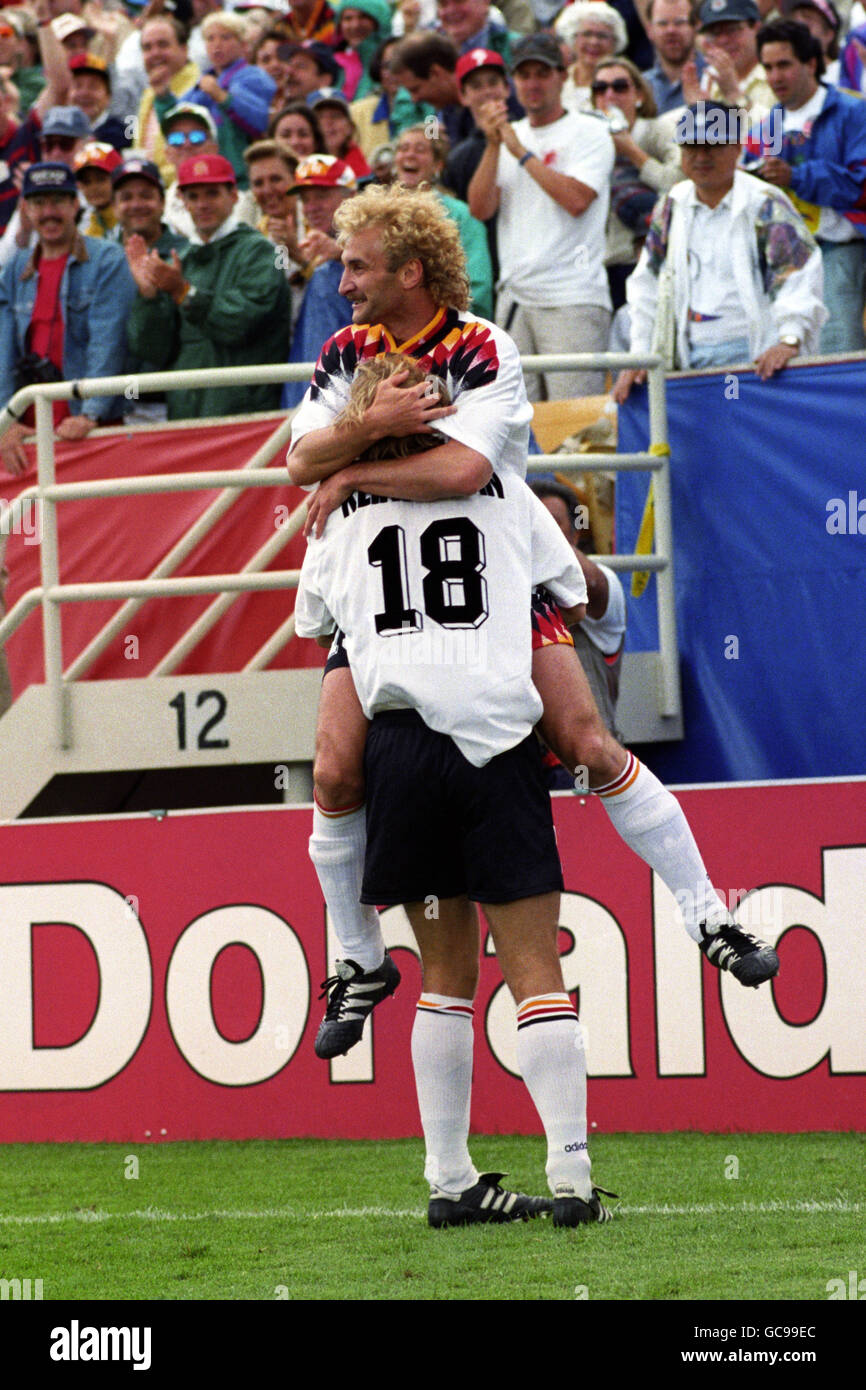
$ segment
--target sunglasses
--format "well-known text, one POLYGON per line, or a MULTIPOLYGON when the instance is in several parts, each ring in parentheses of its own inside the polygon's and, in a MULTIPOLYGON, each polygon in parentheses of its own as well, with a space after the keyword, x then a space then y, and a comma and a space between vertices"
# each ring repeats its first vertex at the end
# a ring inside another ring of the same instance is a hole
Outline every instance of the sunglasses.
POLYGON ((610 90, 618 94, 622 94, 632 89, 632 84, 628 79, 618 78, 609 82, 601 81, 592 82, 591 91, 593 95, 602 95, 610 90))
POLYGON ((209 137, 206 131, 200 130, 194 130, 190 132, 173 131, 169 133, 166 138, 167 144, 174 147, 179 147, 185 144, 189 144, 195 146, 205 143, 209 137))
POLYGON ((42 144, 44 150, 55 148, 66 152, 70 152, 78 142, 75 137, 66 137, 50 135, 43 135, 42 144))

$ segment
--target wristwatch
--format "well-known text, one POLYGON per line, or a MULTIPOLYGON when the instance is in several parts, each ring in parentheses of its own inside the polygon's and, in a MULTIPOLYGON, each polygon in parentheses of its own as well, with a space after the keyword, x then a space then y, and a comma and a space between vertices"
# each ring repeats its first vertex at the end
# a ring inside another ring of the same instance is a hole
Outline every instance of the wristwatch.
POLYGON ((799 350, 800 346, 800 341, 797 336, 790 334, 785 334, 780 337, 779 342, 783 345, 799 350))

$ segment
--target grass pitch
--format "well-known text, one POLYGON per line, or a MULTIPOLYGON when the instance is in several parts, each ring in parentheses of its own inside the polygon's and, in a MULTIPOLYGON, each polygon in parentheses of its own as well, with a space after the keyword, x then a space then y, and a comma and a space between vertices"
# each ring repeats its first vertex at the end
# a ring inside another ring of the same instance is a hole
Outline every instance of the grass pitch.
MULTIPOLYGON (((19 1145, 2 1149, 4 1203, 0 1215, 0 1278, 42 1279, 44 1300, 274 1300, 537 1300, 828 1299, 828 1283, 864 1266, 864 1167, 866 1135, 690 1135, 601 1135, 592 1142, 595 1181, 622 1194, 613 1223, 559 1231, 548 1221, 437 1232, 427 1228, 422 1142, 415 1140, 382 1142, 282 1141, 177 1143, 161 1145, 19 1145)), ((546 1192, 543 1142, 535 1137, 472 1137, 471 1149, 478 1168, 509 1171, 511 1185, 527 1192, 546 1192)))

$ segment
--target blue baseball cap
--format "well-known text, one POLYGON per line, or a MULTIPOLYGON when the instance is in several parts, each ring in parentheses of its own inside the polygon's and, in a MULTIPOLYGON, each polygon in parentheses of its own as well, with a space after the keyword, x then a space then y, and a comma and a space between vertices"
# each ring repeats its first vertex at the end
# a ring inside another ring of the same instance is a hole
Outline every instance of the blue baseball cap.
POLYGON ((77 186, 74 173, 64 164, 57 162, 41 162, 30 165, 24 175, 21 194, 23 198, 49 193, 68 193, 77 198, 77 186))
POLYGON ((85 113, 78 106, 55 106, 48 110, 42 120, 42 134, 78 139, 84 139, 91 134, 91 125, 85 113))

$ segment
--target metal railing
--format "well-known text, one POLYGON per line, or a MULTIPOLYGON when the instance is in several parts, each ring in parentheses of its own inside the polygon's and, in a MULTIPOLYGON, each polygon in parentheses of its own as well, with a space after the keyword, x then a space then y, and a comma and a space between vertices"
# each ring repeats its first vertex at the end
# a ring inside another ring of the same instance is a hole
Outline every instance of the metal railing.
MULTIPOLYGON (((291 421, 286 419, 240 469, 118 478, 63 484, 56 483, 52 402, 132 392, 134 397, 168 390, 309 380, 313 363, 263 367, 202 369, 173 373, 165 372, 29 386, 18 392, 0 414, 0 435, 33 404, 36 417, 37 482, 0 511, 0 543, 34 503, 41 511, 41 585, 24 593, 0 624, 0 646, 38 606, 42 608, 45 681, 49 689, 55 745, 62 750, 71 746, 67 696, 70 685, 82 677, 145 601, 152 598, 209 593, 219 595, 150 673, 151 678, 171 673, 241 593, 297 587, 299 570, 262 571, 301 528, 307 505, 304 501, 237 574, 178 577, 173 573, 246 488, 286 486, 284 470, 265 467, 287 443, 291 421), (217 489, 220 494, 145 579, 64 584, 60 582, 57 507, 66 500, 217 489), (64 672, 62 667, 61 606, 64 602, 124 599, 123 605, 64 672)), ((660 357, 624 353, 523 357, 525 371, 596 370, 642 367, 648 370, 650 447, 646 453, 536 455, 529 460, 529 471, 650 471, 654 478, 656 547, 653 555, 624 554, 599 557, 614 570, 657 571, 661 678, 659 713, 667 718, 680 715, 680 696, 673 584, 669 462, 663 364, 660 357)), ((294 616, 279 626, 245 666, 245 671, 262 671, 294 634, 294 616)))

